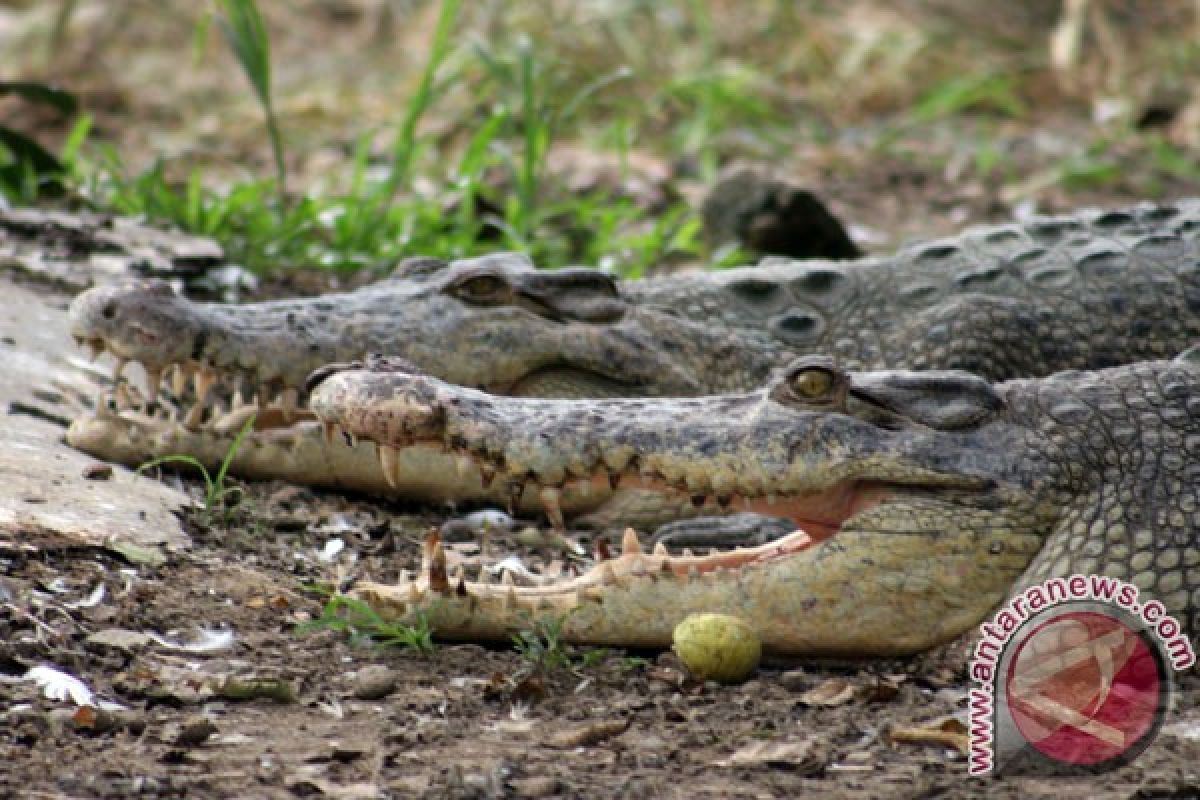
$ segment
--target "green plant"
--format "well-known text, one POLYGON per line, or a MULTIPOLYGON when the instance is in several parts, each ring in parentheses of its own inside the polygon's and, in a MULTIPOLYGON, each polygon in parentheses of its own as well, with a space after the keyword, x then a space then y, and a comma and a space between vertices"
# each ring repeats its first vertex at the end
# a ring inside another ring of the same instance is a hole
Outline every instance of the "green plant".
POLYGON ((222 13, 217 21, 227 42, 242 68, 254 91, 263 110, 275 166, 281 208, 285 206, 287 193, 285 164, 282 138, 272 98, 271 87, 270 44, 265 24, 254 0, 217 0, 222 13))
POLYGON ((563 631, 568 615, 558 617, 544 616, 531 620, 530 627, 512 635, 511 639, 517 652, 536 669, 542 671, 552 671, 573 666, 574 649, 563 640, 563 631))
POLYGON ((297 633, 304 635, 316 630, 334 630, 352 637, 365 637, 388 646, 401 646, 426 655, 435 650, 430 626, 426 617, 418 614, 413 624, 405 624, 385 619, 366 602, 340 594, 334 594, 325 603, 320 618, 297 627, 297 633))
POLYGON ((907 114, 912 123, 921 124, 967 112, 987 112, 1015 118, 1024 116, 1028 109, 1016 90, 1016 77, 1010 73, 988 73, 972 74, 950 79, 936 85, 923 96, 907 114))
POLYGON ((228 469, 240 448, 244 438, 253 427, 256 418, 252 415, 242 426, 232 441, 215 475, 211 475, 203 463, 193 456, 182 454, 171 454, 154 459, 139 466, 137 472, 141 472, 166 464, 181 464, 197 470, 203 478, 205 485, 204 510, 210 515, 215 513, 219 504, 225 508, 229 508, 226 498, 243 495, 243 488, 235 486, 224 486, 228 469))
POLYGON ((419 122, 432 105, 439 91, 435 84, 437 74, 447 57, 452 34, 462 0, 442 0, 431 44, 429 57, 423 69, 415 91, 408 104, 392 147, 392 160, 389 174, 380 193, 382 202, 390 201, 401 186, 408 181, 418 149, 417 128, 419 122))
MULTIPOLYGON (((66 169, 61 160, 49 152, 31 136, 6 125, 0 124, 0 193, 11 200, 23 203, 33 203, 41 196, 62 194, 66 169)), ((0 81, 0 96, 11 95, 19 97, 27 103, 52 108, 64 117, 71 117, 78 111, 77 99, 70 93, 43 83, 24 81, 0 81)))

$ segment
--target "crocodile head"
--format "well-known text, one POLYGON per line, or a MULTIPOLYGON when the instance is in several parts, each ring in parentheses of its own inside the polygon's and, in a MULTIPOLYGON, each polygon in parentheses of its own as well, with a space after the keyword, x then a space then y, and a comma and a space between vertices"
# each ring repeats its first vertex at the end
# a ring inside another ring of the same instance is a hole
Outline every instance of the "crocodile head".
POLYGON ((642 553, 635 534, 627 533, 622 556, 570 581, 517 589, 469 582, 445 573, 445 554, 431 541, 420 577, 399 586, 361 585, 358 591, 387 614, 422 614, 446 637, 503 638, 540 612, 564 617, 566 635, 582 642, 666 646, 674 624, 693 611, 718 611, 739 615, 759 630, 766 647, 790 653, 909 653, 952 638, 983 618, 1007 593, 1051 578, 1094 572, 1128 581, 1157 600, 1194 632, 1199 624, 1195 509, 1200 505, 1199 373, 1194 357, 994 385, 963 371, 846 372, 823 356, 796 360, 759 392, 698 398, 576 401, 497 397, 445 384, 388 359, 317 376, 312 408, 327 425, 376 440, 385 465, 394 448, 417 442, 476 459, 501 482, 540 489, 542 500, 552 508, 564 486, 632 484, 652 491, 789 517, 805 532, 756 549, 700 557, 642 553))
POLYGON ((194 429, 207 420, 227 429, 213 400, 237 395, 234 411, 255 399, 259 412, 274 404, 289 419, 303 402, 303 379, 316 367, 382 350, 400 355, 448 380, 505 394, 597 396, 642 393, 695 393, 696 381, 662 343, 662 334, 647 335, 642 316, 632 310, 611 276, 597 270, 578 268, 539 272, 522 255, 500 254, 450 263, 428 258, 409 259, 387 280, 346 294, 236 306, 195 303, 177 295, 162 281, 92 289, 79 295, 70 306, 72 333, 78 342, 115 355, 119 375, 129 361, 141 364, 148 377, 144 398, 153 402, 167 395, 188 406, 187 426, 194 429))
POLYGON ((522 590, 506 601, 505 589, 435 579, 437 570, 400 589, 368 585, 362 591, 386 611, 430 613, 443 636, 500 637, 521 623, 515 609, 567 613, 571 634, 587 641, 654 646, 668 643, 673 622, 694 610, 729 610, 757 624, 769 648, 795 652, 908 652, 945 640, 976 621, 1010 589, 1039 550, 1059 512, 1039 488, 1050 477, 1026 445, 1029 427, 1014 421, 1003 393, 976 376, 956 371, 847 373, 825 357, 796 360, 759 392, 698 398, 571 401, 497 397, 447 384, 384 358, 360 368, 324 371, 312 393, 312 409, 328 425, 378 442, 381 460, 414 443, 474 458, 501 483, 538 491, 552 513, 561 490, 583 483, 637 487, 720 507, 745 508, 792 519, 806 536, 730 555, 675 559, 662 552, 647 556, 628 544, 625 556, 589 577, 560 585, 522 590), (855 621, 838 626, 840 614, 855 621))

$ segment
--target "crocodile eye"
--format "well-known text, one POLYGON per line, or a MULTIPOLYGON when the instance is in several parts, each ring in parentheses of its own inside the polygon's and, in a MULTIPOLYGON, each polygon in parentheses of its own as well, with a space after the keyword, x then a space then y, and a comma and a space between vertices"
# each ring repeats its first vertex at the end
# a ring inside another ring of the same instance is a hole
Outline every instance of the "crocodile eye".
POLYGON ((506 282, 498 276, 487 274, 482 274, 467 278, 453 287, 454 293, 466 301, 476 303, 494 303, 500 301, 506 296, 508 287, 506 282))
POLYGON ((791 377, 791 386, 797 397, 804 400, 820 400, 826 397, 835 386, 835 379, 832 373, 825 369, 817 367, 809 367, 798 371, 791 377))

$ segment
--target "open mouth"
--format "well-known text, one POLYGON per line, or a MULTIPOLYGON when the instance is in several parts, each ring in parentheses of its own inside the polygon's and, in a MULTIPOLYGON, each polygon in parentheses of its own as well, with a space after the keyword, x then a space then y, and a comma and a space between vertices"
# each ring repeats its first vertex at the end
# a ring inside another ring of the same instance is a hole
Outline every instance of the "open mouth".
POLYGON ((111 376, 113 387, 111 396, 102 400, 103 407, 120 412, 137 410, 150 418, 178 421, 191 430, 207 428, 221 432, 236 431, 253 415, 256 429, 286 426, 298 421, 312 418, 312 413, 303 408, 300 388, 285 385, 281 379, 260 380, 255 372, 236 368, 220 368, 212 363, 192 360, 161 364, 154 364, 122 356, 101 337, 89 338, 75 335, 76 344, 88 349, 93 359, 110 352, 115 362, 111 376), (131 382, 125 374, 131 365, 139 366, 145 376, 141 388, 131 382))
MULTIPOLYGON (((451 571, 437 530, 429 532, 424 543, 421 566, 414 579, 402 576, 416 590, 447 594, 484 594, 497 589, 519 595, 525 600, 536 600, 539 594, 557 595, 619 584, 624 579, 647 576, 689 579, 754 565, 763 566, 812 548, 819 540, 802 529, 764 545, 696 555, 686 551, 681 555, 669 553, 664 545, 658 543, 651 552, 645 552, 634 529, 626 529, 621 541, 621 552, 615 556, 598 550, 596 566, 584 573, 565 580, 550 580, 539 584, 515 587, 510 582, 497 587, 484 583, 469 584, 462 565, 451 571)), ((481 578, 486 577, 487 571, 481 571, 481 578)))

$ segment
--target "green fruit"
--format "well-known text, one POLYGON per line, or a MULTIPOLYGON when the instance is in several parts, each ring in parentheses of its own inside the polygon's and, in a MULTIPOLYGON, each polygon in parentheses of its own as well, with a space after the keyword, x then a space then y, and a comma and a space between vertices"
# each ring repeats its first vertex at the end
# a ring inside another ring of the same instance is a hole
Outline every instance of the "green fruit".
POLYGON ((673 632, 673 649, 692 675, 701 680, 714 680, 724 683, 736 683, 746 679, 757 669, 761 656, 761 641, 756 632, 740 618, 719 613, 700 613, 690 615, 677 625, 673 632))

